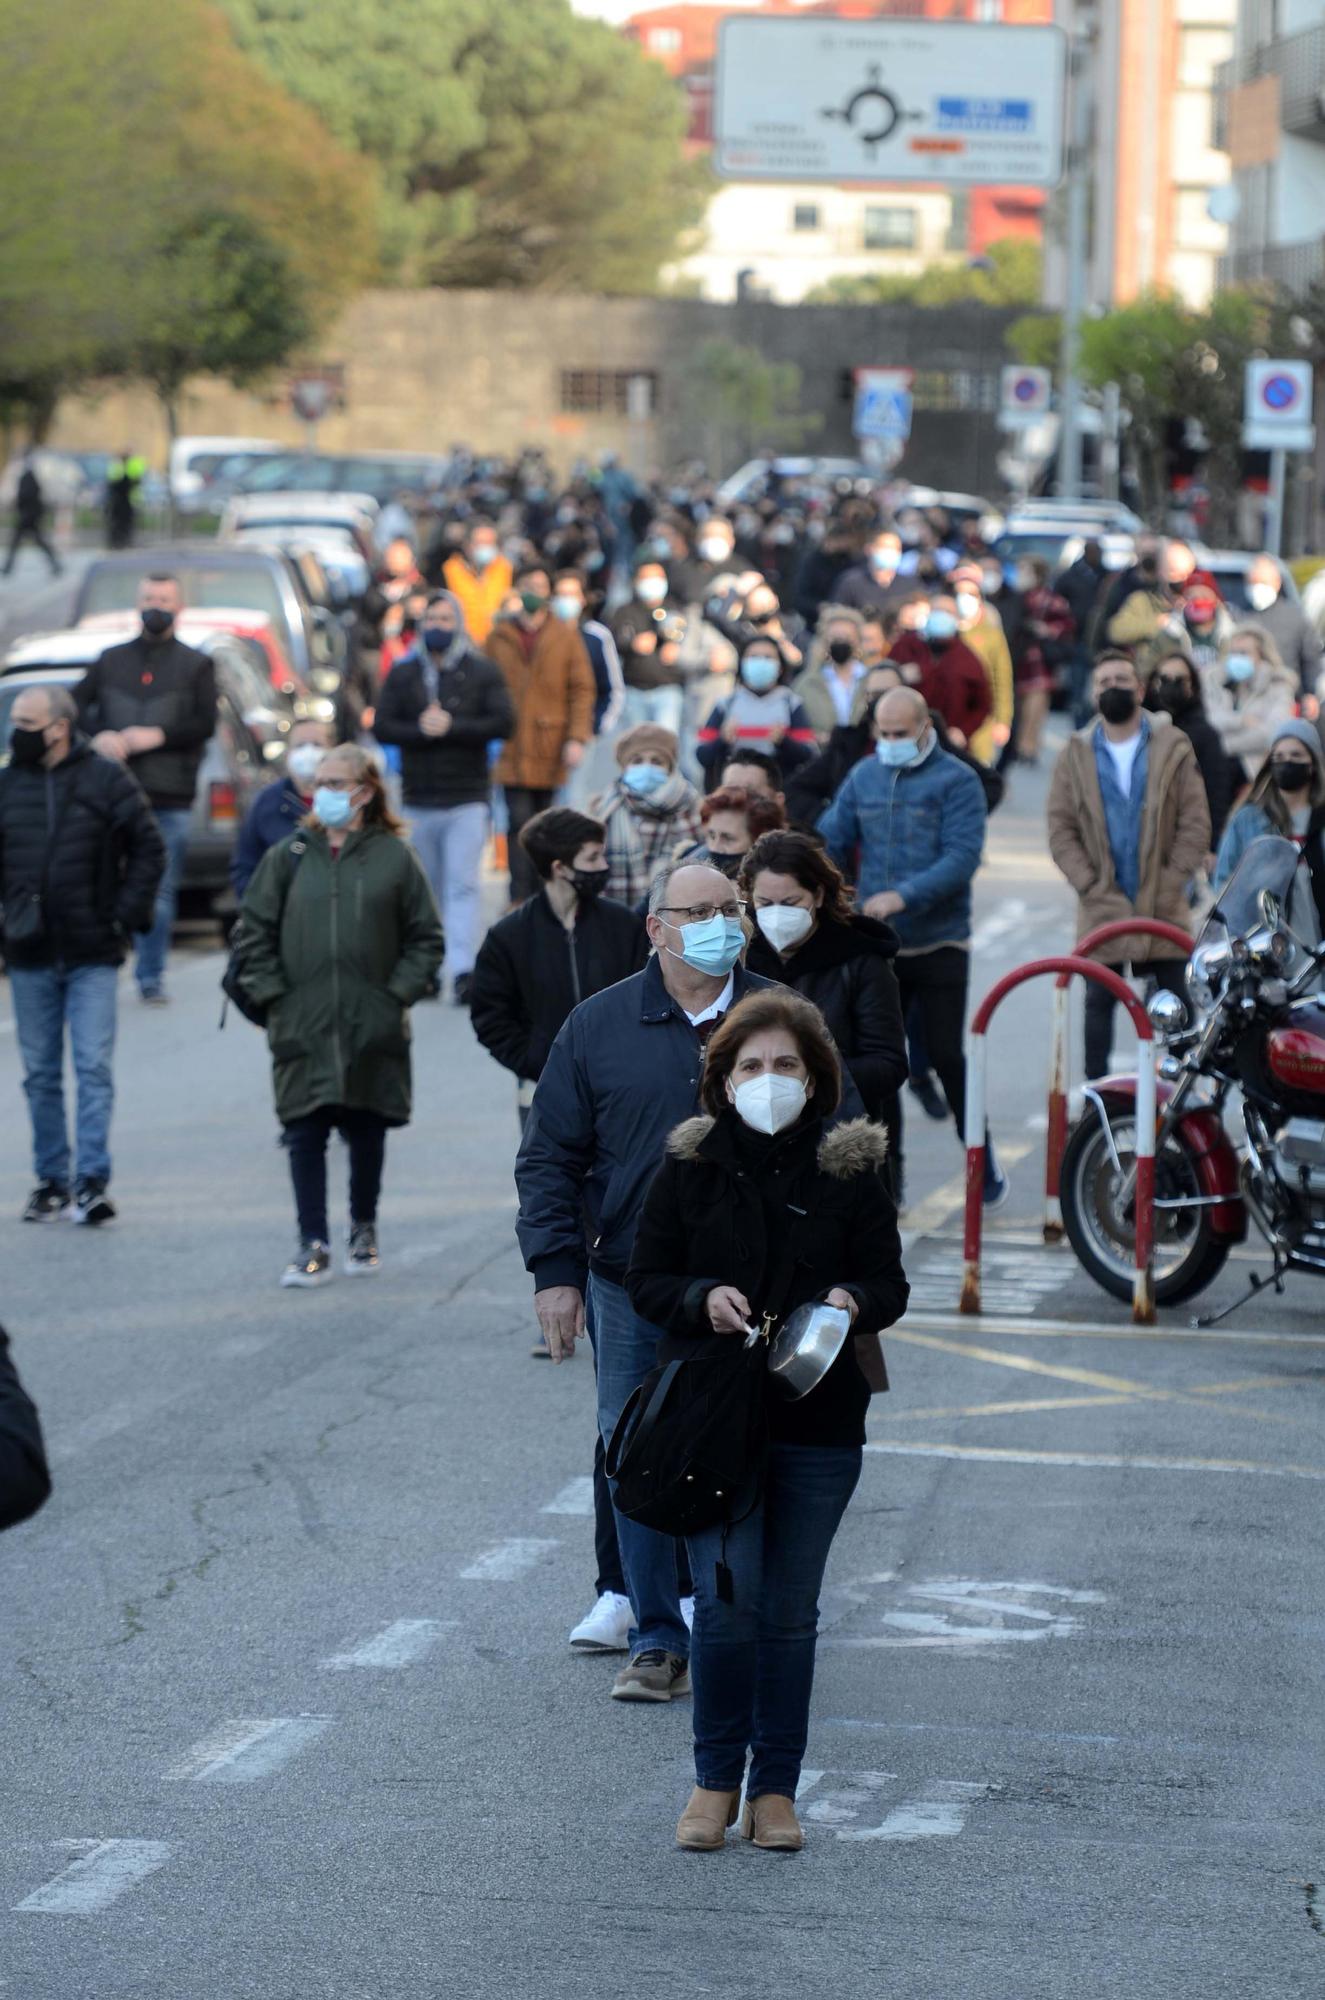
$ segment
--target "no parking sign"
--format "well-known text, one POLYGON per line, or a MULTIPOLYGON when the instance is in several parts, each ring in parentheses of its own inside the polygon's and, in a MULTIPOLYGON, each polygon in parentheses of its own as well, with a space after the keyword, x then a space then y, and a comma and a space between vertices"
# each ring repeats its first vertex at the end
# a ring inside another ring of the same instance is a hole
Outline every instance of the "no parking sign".
POLYGON ((1245 372, 1243 443, 1248 450, 1304 451, 1313 449, 1315 438, 1313 419, 1314 376, 1311 363, 1300 361, 1258 360, 1247 363, 1245 372))
POLYGON ((1050 409, 1052 382, 1050 371, 1041 367, 1007 366, 1001 370, 1000 426, 1006 430, 1036 424, 1050 409))

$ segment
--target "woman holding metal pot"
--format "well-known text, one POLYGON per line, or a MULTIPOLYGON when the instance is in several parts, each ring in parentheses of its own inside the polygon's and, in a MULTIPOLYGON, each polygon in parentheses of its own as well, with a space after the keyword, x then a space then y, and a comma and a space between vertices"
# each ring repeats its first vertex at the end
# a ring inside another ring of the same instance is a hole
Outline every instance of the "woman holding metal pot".
POLYGON ((637 1313, 664 1329, 660 1362, 698 1352, 699 1344, 742 1339, 769 1314, 780 1323, 798 1307, 819 1300, 846 1313, 851 1331, 821 1380, 797 1401, 770 1382, 768 1455, 760 1498, 741 1518, 688 1537, 696 1600, 691 1653, 697 1783, 676 1831, 681 1847, 719 1849, 747 1791, 741 1834, 763 1849, 798 1849, 803 1841, 793 1805, 806 1743, 815 1654, 819 1591, 831 1543, 860 1475, 871 1371, 884 1388, 876 1335, 902 1315, 908 1296, 894 1209, 884 1176, 885 1134, 865 1119, 828 1128, 840 1095, 840 1062, 819 1010, 795 993, 766 988, 732 1007, 707 1044, 700 1094, 703 1114, 676 1127, 645 1201, 626 1284, 637 1313))

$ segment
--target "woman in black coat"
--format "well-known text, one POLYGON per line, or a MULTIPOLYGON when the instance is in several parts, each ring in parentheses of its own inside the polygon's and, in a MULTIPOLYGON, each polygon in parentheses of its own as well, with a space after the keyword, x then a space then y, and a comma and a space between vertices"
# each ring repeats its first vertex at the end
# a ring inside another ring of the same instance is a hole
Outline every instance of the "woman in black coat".
POLYGON ((1211 852, 1217 853, 1235 793, 1245 784, 1243 773, 1226 752, 1219 732, 1205 714, 1198 676, 1189 654, 1179 646, 1157 659, 1146 684, 1145 707, 1153 712, 1167 713, 1192 744, 1207 796, 1211 823, 1211 852))
POLYGON ((807 1738, 820 1587, 832 1540, 860 1474, 871 1361, 885 1387, 876 1335, 904 1312, 908 1295, 893 1204, 883 1175, 886 1137, 866 1119, 827 1128, 838 1103, 840 1067, 822 1017, 807 1001, 783 988, 765 988, 733 1007, 708 1043, 699 1099, 706 1114, 676 1128, 643 1206, 626 1285, 637 1313, 662 1328, 661 1361, 702 1351, 702 1344, 744 1338, 746 1326, 820 1299, 851 1314, 848 1341, 821 1381, 797 1402, 770 1385, 770 1446, 760 1501, 737 1521, 687 1537, 696 1592, 692 1645, 696 1786, 676 1833, 679 1845, 702 1850, 721 1848, 747 1782, 742 1834, 764 1848, 799 1848, 803 1840, 793 1805, 807 1738))
POLYGON ((757 927, 747 953, 748 970, 793 988, 819 1007, 840 1054, 858 1088, 870 1118, 896 1129, 897 1093, 908 1073, 904 1020, 897 981, 891 963, 898 945, 889 925, 853 912, 845 880, 819 843, 805 833, 775 832, 764 835, 747 854, 738 886, 757 927))

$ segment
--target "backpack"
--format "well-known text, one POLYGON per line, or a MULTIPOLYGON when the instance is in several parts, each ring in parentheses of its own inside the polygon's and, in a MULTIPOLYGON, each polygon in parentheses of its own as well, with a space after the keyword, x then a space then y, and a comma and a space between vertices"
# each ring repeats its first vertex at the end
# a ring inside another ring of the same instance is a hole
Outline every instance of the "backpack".
MULTIPOLYGON (((607 1452, 606 1471, 614 1483, 615 1505, 627 1518, 676 1537, 741 1519, 758 1503, 766 1450, 767 1342, 762 1338, 743 1345, 724 1337, 692 1356, 661 1364, 633 1391, 616 1426, 607 1452)), ((717 1595, 730 1602, 732 1580, 724 1562, 718 1563, 717 1595)))
MULTIPOLYGON (((228 1007, 232 1003, 245 1019, 258 1026, 265 1026, 269 1005, 255 1003, 248 995, 244 985, 245 964, 251 940, 245 930, 242 913, 232 935, 228 958, 220 983, 224 997, 219 1026, 224 1029, 228 1007)), ((307 841, 300 835, 290 840, 288 849, 291 865, 287 872, 282 894, 278 923, 282 917, 300 862, 307 847, 307 841)))

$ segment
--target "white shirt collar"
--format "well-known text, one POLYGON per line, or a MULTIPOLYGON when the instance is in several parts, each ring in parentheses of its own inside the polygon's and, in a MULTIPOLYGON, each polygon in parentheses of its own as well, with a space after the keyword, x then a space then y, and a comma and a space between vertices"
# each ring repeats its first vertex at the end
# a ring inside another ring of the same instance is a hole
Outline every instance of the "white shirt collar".
POLYGON ((723 990, 711 1005, 698 1013, 692 1014, 683 1009, 692 1026, 697 1026, 723 1015, 731 1005, 734 997, 734 974, 729 974, 723 990))

